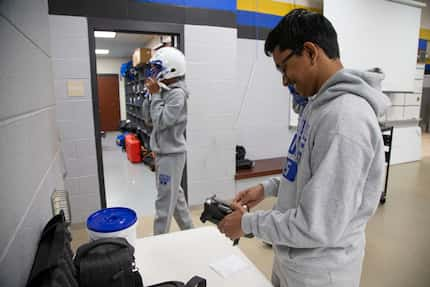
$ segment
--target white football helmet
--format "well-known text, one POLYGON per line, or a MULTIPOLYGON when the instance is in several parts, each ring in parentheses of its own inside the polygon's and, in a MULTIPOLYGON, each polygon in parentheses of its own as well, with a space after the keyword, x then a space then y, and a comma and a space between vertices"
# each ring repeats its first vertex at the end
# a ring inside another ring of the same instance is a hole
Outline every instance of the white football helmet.
POLYGON ((150 59, 149 63, 152 67, 153 71, 153 75, 156 74, 157 79, 161 80, 165 79, 169 79, 182 76, 185 76, 186 70, 185 56, 181 51, 175 48, 171 47, 163 47, 156 51, 154 55, 150 59), (159 70, 155 72, 154 70, 159 70))

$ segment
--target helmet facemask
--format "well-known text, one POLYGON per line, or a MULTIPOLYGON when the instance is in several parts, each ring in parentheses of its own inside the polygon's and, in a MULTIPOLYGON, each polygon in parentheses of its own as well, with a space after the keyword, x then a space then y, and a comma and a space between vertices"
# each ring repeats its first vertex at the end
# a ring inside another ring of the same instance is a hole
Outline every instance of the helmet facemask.
POLYGON ((147 67, 144 72, 145 79, 150 77, 158 80, 162 80, 164 76, 167 72, 167 70, 163 65, 162 61, 160 60, 156 60, 149 62, 149 63, 147 67))

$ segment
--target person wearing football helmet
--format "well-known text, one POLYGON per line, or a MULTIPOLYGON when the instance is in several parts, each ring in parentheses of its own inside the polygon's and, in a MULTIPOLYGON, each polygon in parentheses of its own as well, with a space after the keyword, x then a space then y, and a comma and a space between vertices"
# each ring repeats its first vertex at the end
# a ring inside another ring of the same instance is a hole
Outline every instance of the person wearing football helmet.
POLYGON ((150 146, 155 155, 155 164, 157 195, 155 203, 156 211, 154 222, 154 235, 166 233, 169 231, 172 217, 174 217, 181 230, 193 228, 193 224, 183 190, 180 184, 186 160, 186 142, 184 134, 187 122, 187 101, 189 94, 185 82, 186 64, 184 54, 174 47, 163 47, 155 52, 149 63, 149 68, 146 72, 147 77, 145 84, 147 95, 143 103, 143 113, 146 122, 153 126, 150 139, 150 146))

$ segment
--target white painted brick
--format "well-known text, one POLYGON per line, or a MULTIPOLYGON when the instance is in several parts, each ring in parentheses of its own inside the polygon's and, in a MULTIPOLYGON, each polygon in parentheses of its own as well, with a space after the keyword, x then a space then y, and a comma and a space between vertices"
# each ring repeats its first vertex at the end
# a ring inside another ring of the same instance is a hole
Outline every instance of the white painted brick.
POLYGON ((229 200, 234 198, 235 192, 235 185, 234 178, 228 178, 230 179, 225 179, 206 181, 193 181, 189 179, 188 183, 189 205, 201 205, 205 199, 215 194, 221 199, 229 200))
POLYGON ((92 103, 88 100, 82 100, 78 101, 74 101, 58 102, 56 107, 57 115, 57 121, 76 121, 77 119, 81 122, 86 122, 93 121, 92 106, 91 108, 92 103))
POLYGON ((241 98, 237 91, 237 84, 232 81, 219 81, 207 83, 205 82, 190 81, 188 85, 190 92, 190 97, 188 101, 189 110, 189 114, 197 115, 200 117, 204 117, 213 115, 228 114, 233 114, 238 112, 240 105, 241 98))
POLYGON ((206 118, 195 118, 193 114, 189 113, 189 121, 187 127, 190 130, 201 130, 206 129, 208 133, 214 130, 228 129, 232 129, 236 119, 235 115, 226 114, 226 115, 213 116, 209 116, 206 118))
POLYGON ((79 79, 83 78, 90 79, 90 72, 89 59, 52 59, 52 67, 53 71, 54 79, 79 79))
MULTIPOLYGON (((69 98, 67 95, 67 91, 66 80, 61 79, 57 80, 59 79, 55 80, 54 80, 53 84, 54 88, 54 96, 56 97, 56 101, 58 105, 58 102, 68 100, 69 98)), ((76 97, 70 97, 70 99, 76 99, 76 97)))
POLYGON ((209 105, 209 98, 208 98, 206 93, 202 93, 194 89, 189 89, 192 94, 188 100, 187 102, 188 106, 188 115, 195 115, 196 120, 197 119, 201 118, 206 117, 211 108, 209 105))
POLYGON ((65 158, 71 159, 75 159, 78 157, 77 154, 77 150, 76 141, 65 141, 61 143, 62 151, 64 155, 65 158))
POLYGON ((79 177, 74 177, 66 176, 64 183, 65 185, 65 190, 69 192, 69 196, 71 196, 73 194, 80 194, 79 177))
POLYGON ((218 27, 203 26, 195 25, 184 25, 185 41, 185 45, 199 44, 200 43, 207 44, 211 43, 214 47, 218 46, 231 45, 235 45, 237 38, 237 29, 218 27))
POLYGON ((215 146, 224 149, 231 147, 234 147, 237 141, 236 136, 236 132, 232 129, 223 129, 221 130, 212 130, 212 132, 208 134, 208 133, 204 131, 194 130, 187 130, 187 145, 189 150, 196 148, 200 148, 211 147, 215 146))
POLYGON ((237 46, 237 33, 235 29, 218 28, 199 26, 185 25, 185 46, 187 61, 187 82, 191 93, 189 103, 189 113, 187 130, 188 138, 188 175, 189 199, 191 204, 201 204, 205 198, 216 193, 221 197, 234 198, 234 182, 235 156, 234 151, 235 134, 233 127, 237 119, 237 110, 239 106, 240 98, 237 93, 237 66, 236 62, 237 46))
POLYGON ((76 141, 77 153, 78 158, 83 158, 92 156, 96 156, 96 151, 95 144, 94 140, 86 139, 84 140, 80 140, 76 141))
POLYGON ((193 148, 188 151, 188 168, 189 172, 192 176, 193 180, 215 180, 225 178, 233 178, 235 173, 235 149, 233 145, 230 149, 222 149, 217 147, 201 148, 193 148))
MULTIPOLYGON (((238 83, 246 86, 249 80, 250 76, 258 68, 256 67, 261 58, 262 58, 268 62, 273 61, 264 55, 264 53, 261 53, 257 44, 255 40, 243 39, 237 39, 237 59, 238 83)), ((274 69, 273 63, 270 69, 274 69)), ((271 72, 270 70, 266 72, 271 72)))
POLYGON ((60 137, 61 141, 64 142, 74 140, 75 138, 70 135, 68 131, 72 130, 73 123, 70 121, 57 121, 58 129, 59 127, 60 137))
POLYGON ((194 62, 188 61, 186 66, 187 70, 187 77, 194 80, 206 81, 208 82, 212 79, 216 79, 221 81, 232 80, 236 80, 236 68, 233 64, 231 67, 226 67, 226 63, 221 62, 217 63, 213 63, 209 64, 201 62, 194 62))
POLYGON ((66 38, 62 37, 52 39, 51 48, 52 46, 52 58, 57 59, 85 59, 85 60, 89 58, 89 51, 88 36, 82 38, 70 37, 66 38))
POLYGON ((65 186, 64 182, 65 172, 62 156, 61 150, 59 149, 54 162, 52 169, 53 169, 53 176, 55 179, 55 186, 57 190, 65 190, 65 186))
POLYGON ((72 140, 85 139, 94 138, 93 124, 92 121, 88 122, 82 121, 84 122, 76 121, 58 121, 57 123, 59 127, 62 140, 65 141, 72 140))
POLYGON ((278 157, 286 156, 291 139, 294 131, 289 129, 288 126, 269 126, 265 129, 261 129, 261 133, 256 137, 255 128, 250 127, 248 128, 242 128, 239 133, 237 143, 246 147, 247 152, 247 156, 251 159, 260 159, 278 157))
POLYGON ((217 63, 221 62, 225 63, 225 67, 228 68, 231 66, 235 66, 236 62, 236 47, 231 45, 227 46, 219 46, 221 45, 214 46, 210 44, 192 44, 187 46, 186 53, 186 57, 187 61, 193 62, 212 63, 217 63))
POLYGON ((94 175, 92 176, 86 176, 78 178, 79 184, 79 194, 84 195, 95 195, 99 196, 99 189, 98 176, 94 175))
POLYGON ((87 158, 71 159, 66 159, 66 165, 67 175, 71 177, 81 177, 91 175, 97 175, 97 162, 96 157, 85 157, 87 158))
POLYGON ((85 222, 89 215, 100 208, 100 198, 98 194, 89 194, 91 195, 83 194, 78 195, 73 195, 70 197, 71 207, 72 223, 78 223, 85 222))

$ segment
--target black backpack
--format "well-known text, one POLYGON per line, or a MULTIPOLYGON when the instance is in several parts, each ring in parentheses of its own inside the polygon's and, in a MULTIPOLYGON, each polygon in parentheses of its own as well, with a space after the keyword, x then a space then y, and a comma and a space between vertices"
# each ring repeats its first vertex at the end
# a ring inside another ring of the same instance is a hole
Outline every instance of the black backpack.
POLYGON ((78 281, 80 287, 143 287, 142 279, 135 266, 134 253, 134 248, 123 238, 106 238, 99 239, 83 245, 78 248, 74 261, 76 267, 78 281))
POLYGON ((71 240, 71 235, 67 227, 63 211, 61 211, 59 215, 54 216, 44 227, 33 264, 26 287, 78 287, 78 283, 76 279, 76 271, 72 262, 73 254, 70 244, 71 240))

